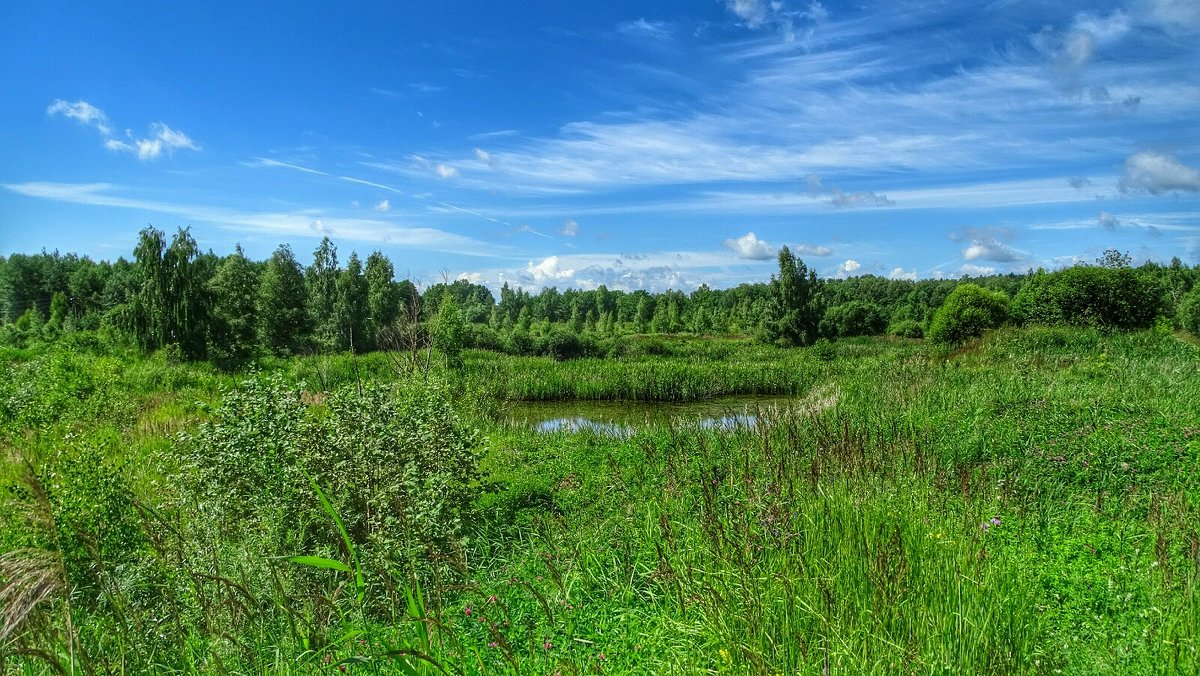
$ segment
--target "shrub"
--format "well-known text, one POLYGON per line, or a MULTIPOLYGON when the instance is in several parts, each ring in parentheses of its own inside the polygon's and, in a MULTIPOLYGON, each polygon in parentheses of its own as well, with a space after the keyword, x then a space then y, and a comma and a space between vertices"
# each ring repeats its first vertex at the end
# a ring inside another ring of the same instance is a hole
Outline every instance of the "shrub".
POLYGON ((981 335, 986 330, 1000 326, 1007 320, 1009 313, 1009 300, 1003 292, 987 290, 975 284, 967 283, 957 285, 934 315, 927 335, 934 342, 946 344, 956 344, 981 335))
POLYGON ((1162 291, 1157 282, 1137 269, 1077 266, 1052 273, 1038 271, 1019 291, 1012 302, 1013 317, 1020 322, 1053 325, 1058 324, 1129 329, 1147 328, 1152 325, 1163 304, 1162 291))
POLYGON ((1198 285, 1182 298, 1180 303, 1177 316, 1181 327, 1193 334, 1200 336, 1200 285, 1198 285))
POLYGON ((323 424, 329 451, 313 462, 327 493, 337 502, 354 540, 379 556, 410 558, 432 550, 448 555, 462 546, 466 531, 467 516, 478 477, 478 452, 483 440, 478 431, 465 425, 456 415, 449 395, 440 386, 418 381, 402 387, 343 388, 328 399, 330 414, 323 424))
POLYGON ((921 338, 925 335, 921 323, 913 319, 903 319, 892 323, 888 328, 887 335, 904 338, 921 338))
POLYGON ((566 329, 556 327, 542 339, 540 353, 553 358, 558 361, 565 361, 585 356, 585 345, 578 335, 566 329))
POLYGON ((851 301, 846 303, 832 307, 826 313, 821 323, 821 334, 830 337, 840 337, 871 336, 883 334, 887 325, 882 308, 876 304, 862 301, 851 301))

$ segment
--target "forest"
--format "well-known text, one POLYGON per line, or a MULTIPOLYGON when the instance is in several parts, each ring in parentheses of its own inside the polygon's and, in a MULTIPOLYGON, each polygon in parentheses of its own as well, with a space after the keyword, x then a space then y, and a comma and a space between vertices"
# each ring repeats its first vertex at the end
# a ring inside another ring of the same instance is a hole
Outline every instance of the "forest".
POLYGON ((344 256, 327 237, 303 262, 284 244, 265 261, 201 251, 189 231, 145 229, 127 258, 104 262, 56 251, 0 258, 0 498, 0 673, 342 673, 464 674, 723 673, 1196 673, 1200 657, 1200 265, 1136 263, 1118 249, 1063 269, 950 280, 823 279, 784 246, 771 279, 727 289, 646 290, 490 288, 464 280, 400 280, 384 254, 344 256))

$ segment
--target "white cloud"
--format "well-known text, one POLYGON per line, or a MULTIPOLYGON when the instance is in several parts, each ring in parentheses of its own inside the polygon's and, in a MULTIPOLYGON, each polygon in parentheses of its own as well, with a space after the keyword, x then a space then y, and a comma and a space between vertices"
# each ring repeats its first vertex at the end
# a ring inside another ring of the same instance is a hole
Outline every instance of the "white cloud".
POLYGON ((995 274, 996 268, 988 266, 981 266, 969 263, 962 265, 957 272, 957 276, 986 276, 995 274))
POLYGON ((442 163, 438 163, 435 168, 435 171, 440 178, 447 179, 454 177, 458 174, 458 170, 451 166, 442 163))
POLYGON ((766 24, 773 14, 772 4, 764 0, 725 0, 725 6, 746 24, 750 28, 759 28, 766 24))
POLYGON ((302 166, 272 159, 258 157, 252 162, 248 162, 242 163, 246 166, 256 168, 285 168, 305 173, 317 175, 328 176, 329 173, 302 166))
POLYGON ((832 192, 830 203, 835 206, 840 207, 873 206, 890 206, 895 203, 885 195, 868 191, 849 193, 844 193, 840 190, 835 188, 832 192))
POLYGON ((833 253, 832 249, 826 246, 819 245, 798 244, 790 247, 795 254, 822 257, 831 255, 833 253))
POLYGON ((974 260, 979 259, 1000 262, 1008 262, 1020 260, 1021 256, 1004 243, 994 239, 982 239, 971 242, 962 252, 963 258, 967 260, 974 260))
POLYGON ((60 202, 158 212, 184 219, 188 222, 203 222, 238 231, 259 235, 271 233, 312 237, 315 232, 336 233, 339 238, 448 253, 495 258, 512 254, 508 247, 432 228, 400 225, 382 220, 342 217, 317 210, 305 209, 289 212, 244 212, 218 206, 166 202, 121 196, 119 187, 105 183, 82 184, 31 182, 16 184, 0 184, 5 189, 21 195, 60 202))
POLYGON ((563 236, 574 237, 578 235, 579 225, 574 219, 567 219, 563 224, 558 233, 563 236))
POLYGON ((1145 0, 1142 4, 1147 15, 1151 21, 1172 31, 1194 31, 1200 29, 1200 4, 1192 0, 1145 0))
MULTIPOLYGON (((135 139, 129 130, 126 134, 133 140, 136 147, 138 158, 142 160, 156 159, 165 151, 170 154, 177 149, 201 150, 199 146, 183 132, 175 130, 163 123, 157 122, 150 126, 151 135, 147 138, 135 139)), ((127 146, 119 149, 125 150, 127 146)))
POLYGON ((1124 175, 1120 182, 1120 186, 1123 191, 1142 191, 1154 194, 1177 191, 1192 192, 1200 192, 1200 170, 1185 165, 1169 155, 1152 152, 1139 152, 1126 159, 1124 175))
POLYGON ((671 37, 671 29, 670 24, 664 21, 656 21, 641 18, 634 20, 620 23, 617 27, 618 32, 627 35, 638 37, 645 37, 657 39, 665 39, 671 37))
POLYGON ((183 132, 176 130, 161 122, 153 123, 150 127, 150 136, 138 139, 131 130, 125 130, 128 141, 112 138, 112 129, 104 112, 95 106, 82 100, 71 103, 57 98, 47 109, 47 114, 52 116, 60 114, 97 129, 103 138, 105 149, 116 152, 133 152, 142 160, 157 159, 164 151, 169 154, 178 149, 201 150, 200 146, 183 132))
POLYGON ((1004 240, 1011 238, 1012 234, 1007 228, 977 228, 969 227, 949 234, 950 239, 954 241, 964 241, 968 243, 962 251, 963 258, 967 260, 982 260, 998 262, 1013 262, 1025 259, 1025 254, 1010 247, 1004 240))
POLYGON ((527 266, 526 271, 532 278, 535 283, 542 284, 573 280, 575 276, 575 270, 562 267, 559 256, 550 256, 536 265, 531 260, 527 266))
POLYGON ((374 208, 375 211, 381 213, 386 213, 390 211, 392 207, 388 199, 384 199, 376 204, 374 208))
POLYGON ((111 128, 104 112, 90 103, 82 100, 71 102, 56 98, 47 109, 47 114, 52 116, 60 114, 89 126, 93 126, 104 136, 111 134, 111 128))
POLYGON ((474 148, 474 154, 478 160, 486 165, 490 168, 494 169, 496 165, 494 159, 490 153, 480 148, 474 148))
POLYGON ((839 278, 844 278, 857 271, 862 267, 860 262, 853 259, 848 259, 838 266, 835 272, 835 276, 839 278))
POLYGON ((889 279, 898 280, 903 280, 916 281, 918 276, 916 270, 906 270, 901 267, 896 267, 888 275, 889 279))
POLYGON ((725 239, 724 246, 741 258, 751 260, 769 260, 776 255, 775 249, 766 242, 757 238, 754 232, 748 232, 747 234, 737 238, 725 239))
POLYGON ((1105 211, 1099 212, 1098 221, 1103 228, 1110 230, 1117 228, 1120 224, 1120 220, 1118 219, 1110 213, 1105 211))

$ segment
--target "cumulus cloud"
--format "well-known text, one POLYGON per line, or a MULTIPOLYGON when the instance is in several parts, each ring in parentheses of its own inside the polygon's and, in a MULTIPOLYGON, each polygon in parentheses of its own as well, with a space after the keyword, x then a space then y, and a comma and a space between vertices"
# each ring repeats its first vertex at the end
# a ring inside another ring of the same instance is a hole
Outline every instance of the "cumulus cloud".
POLYGON ((833 253, 832 249, 826 246, 820 245, 798 244, 791 247, 792 251, 797 254, 821 257, 828 256, 833 253))
POLYGON ((1109 212, 1103 211, 1099 212, 1098 221, 1103 228, 1110 230, 1116 229, 1120 224, 1119 220, 1109 212))
POLYGON ((390 201, 388 199, 384 199, 376 204, 374 208, 375 211, 381 213, 388 213, 391 209, 390 201))
POLYGON ((572 219, 566 219, 559 231, 560 236, 574 237, 578 235, 579 223, 572 219))
POLYGON ((965 242, 966 245, 962 251, 963 258, 967 260, 981 260, 997 262, 1013 262, 1025 259, 1023 253, 1009 246, 1005 240, 1011 239, 1011 232, 1004 228, 965 228, 960 231, 949 233, 950 240, 965 242))
POLYGON ((201 150, 200 146, 183 132, 172 128, 161 122, 150 124, 149 135, 142 138, 135 136, 132 130, 125 130, 126 140, 112 137, 112 128, 105 113, 97 107, 85 101, 68 102, 57 98, 47 109, 47 115, 62 115, 94 128, 102 135, 104 147, 110 151, 135 153, 142 160, 157 159, 164 151, 169 154, 178 149, 201 150))
POLYGON ((549 282, 569 281, 575 277, 575 270, 565 268, 561 265, 559 256, 550 256, 535 265, 532 260, 528 264, 525 271, 535 283, 542 284, 549 282))
POLYGON ((853 259, 848 259, 840 264, 835 271, 835 276, 841 278, 847 277, 851 274, 856 272, 862 268, 861 263, 853 259))
POLYGON ((438 163, 435 167, 435 171, 440 178, 447 179, 454 177, 458 174, 458 169, 443 163, 438 163))
POLYGON ((963 265, 958 269, 957 274, 960 276, 988 276, 996 273, 996 268, 989 266, 981 266, 969 263, 963 265))
POLYGON ((1139 152, 1126 159, 1124 175, 1118 185, 1123 192, 1146 192, 1152 194, 1180 191, 1185 192, 1200 192, 1200 170, 1185 165, 1169 155, 1152 152, 1139 152))
POLYGON ((736 254, 739 258, 751 260, 769 260, 775 256, 775 249, 766 242, 757 238, 754 232, 749 232, 741 237, 726 239, 723 246, 736 254))
POLYGON ((889 273, 888 278, 895 280, 901 280, 916 281, 917 277, 917 272, 914 270, 906 270, 901 267, 896 267, 889 273))
POLYGON ((1074 176, 1069 178, 1068 182, 1071 187, 1077 190, 1081 190, 1086 187, 1092 185, 1091 180, 1083 176, 1074 176))
POLYGON ((821 177, 815 173, 809 173, 804 178, 806 191, 811 197, 818 198, 823 195, 829 195, 828 203, 838 208, 866 206, 891 206, 895 203, 884 194, 876 193, 872 191, 846 192, 837 187, 825 187, 821 177))

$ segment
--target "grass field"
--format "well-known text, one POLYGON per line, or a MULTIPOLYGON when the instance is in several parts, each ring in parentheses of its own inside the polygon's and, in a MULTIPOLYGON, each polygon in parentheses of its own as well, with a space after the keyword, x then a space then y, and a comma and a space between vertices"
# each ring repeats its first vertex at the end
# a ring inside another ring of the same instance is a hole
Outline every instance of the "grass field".
POLYGON ((1170 333, 1028 328, 999 330, 950 353, 912 341, 862 340, 787 352, 740 342, 707 341, 663 355, 561 362, 470 351, 462 371, 405 372, 386 354, 270 361, 239 375, 159 359, 54 350, 0 353, 6 373, 0 392, 8 508, 1 533, 3 672, 370 673, 1193 673, 1200 669, 1200 347, 1170 333), (503 400, 688 400, 730 394, 794 394, 794 406, 761 411, 756 423, 722 431, 683 422, 648 425, 620 439, 587 432, 538 433, 503 420, 503 400))

